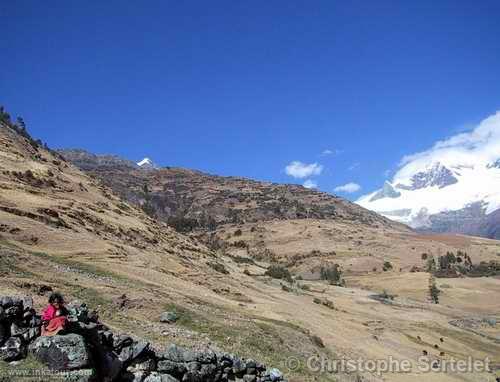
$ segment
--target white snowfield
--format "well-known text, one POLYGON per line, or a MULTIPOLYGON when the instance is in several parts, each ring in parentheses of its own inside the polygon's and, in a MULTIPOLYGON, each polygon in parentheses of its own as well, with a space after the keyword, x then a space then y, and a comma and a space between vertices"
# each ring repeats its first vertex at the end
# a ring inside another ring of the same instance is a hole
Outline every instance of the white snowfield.
POLYGON ((154 162, 150 159, 146 157, 142 160, 136 163, 140 167, 148 167, 155 168, 157 167, 154 162))
POLYGON ((425 225, 425 217, 442 212, 459 210, 473 203, 481 202, 487 215, 500 208, 500 111, 482 121, 473 131, 456 135, 446 140, 438 142, 429 150, 403 158, 398 171, 390 182, 385 183, 382 196, 379 190, 358 199, 357 203, 364 207, 382 214, 391 219, 416 227, 425 225))

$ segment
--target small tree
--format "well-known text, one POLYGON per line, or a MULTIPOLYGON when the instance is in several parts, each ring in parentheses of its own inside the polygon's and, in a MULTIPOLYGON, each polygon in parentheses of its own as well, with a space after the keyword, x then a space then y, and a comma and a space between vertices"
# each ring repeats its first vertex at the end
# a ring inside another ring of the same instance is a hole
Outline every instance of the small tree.
POLYGON ((434 273, 436 270, 436 263, 434 257, 431 257, 427 260, 426 267, 427 272, 432 273, 434 273))
POLYGON ((392 264, 388 261, 385 261, 383 265, 383 271, 387 271, 392 269, 393 268, 392 264))
POLYGON ((342 285, 342 271, 339 265, 340 264, 335 264, 332 266, 326 267, 322 267, 320 271, 320 276, 322 280, 326 280, 332 285, 342 285))
POLYGON ((432 300, 435 304, 438 304, 439 302, 439 296, 441 292, 441 291, 437 286, 435 280, 435 279, 432 275, 429 280, 429 290, 430 296, 432 300))
POLYGON ((26 131, 26 125, 22 117, 17 117, 16 125, 17 125, 21 132, 25 133, 26 131))

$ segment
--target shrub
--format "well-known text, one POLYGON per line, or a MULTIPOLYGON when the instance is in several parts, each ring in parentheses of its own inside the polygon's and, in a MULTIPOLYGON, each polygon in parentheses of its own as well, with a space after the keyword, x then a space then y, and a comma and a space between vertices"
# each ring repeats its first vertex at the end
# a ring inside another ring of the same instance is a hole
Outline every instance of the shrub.
POLYGON ((242 235, 242 231, 241 229, 237 229, 234 233, 234 236, 240 236, 242 235))
POLYGON ((333 302, 330 300, 326 299, 322 301, 322 305, 330 309, 335 309, 334 306, 333 302))
POLYGON ((281 289, 286 292, 290 292, 292 291, 291 288, 284 284, 281 284, 281 289))
POLYGON ((387 271, 392 269, 393 268, 392 264, 388 261, 385 261, 383 265, 383 271, 387 271))
POLYGON ((388 300, 395 300, 393 299, 397 296, 395 295, 390 294, 386 291, 388 290, 383 290, 383 292, 379 295, 381 299, 382 298, 388 300))
POLYGON ((229 274, 229 273, 223 264, 214 262, 211 262, 207 264, 216 271, 223 274, 229 274))
POLYGON ((288 283, 293 283, 293 279, 291 274, 288 269, 284 268, 283 266, 277 265, 271 265, 264 274, 266 275, 276 279, 280 279, 290 282, 288 283))
POLYGON ((429 282, 429 290, 430 296, 432 300, 435 304, 438 304, 439 302, 439 296, 441 292, 441 291, 436 285, 435 279, 434 277, 430 277, 429 282))
POLYGON ((429 257, 426 264, 426 268, 427 272, 431 273, 435 272, 436 268, 436 263, 434 257, 429 257))
POLYGON ((339 265, 337 264, 332 265, 334 266, 322 267, 320 271, 320 276, 322 280, 326 280, 332 285, 338 285, 342 284, 342 272, 339 265))
POLYGON ((239 248, 248 248, 248 244, 244 241, 242 240, 240 240, 233 243, 233 245, 234 247, 239 248))
POLYGON ((193 231, 198 225, 198 221, 197 223, 196 219, 188 218, 181 216, 173 216, 175 217, 170 217, 167 222, 168 225, 173 228, 178 232, 183 233, 187 233, 193 231))
POLYGON ((315 335, 312 335, 311 337, 311 341, 317 346, 321 348, 325 348, 325 346, 322 340, 319 336, 315 335))

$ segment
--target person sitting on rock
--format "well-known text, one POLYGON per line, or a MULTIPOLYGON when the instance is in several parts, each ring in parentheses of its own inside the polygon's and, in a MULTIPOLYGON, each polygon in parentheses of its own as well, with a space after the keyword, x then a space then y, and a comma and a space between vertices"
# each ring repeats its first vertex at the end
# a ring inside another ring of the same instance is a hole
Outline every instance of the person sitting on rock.
POLYGON ((65 303, 64 298, 60 293, 55 292, 50 295, 48 300, 49 304, 43 312, 42 317, 42 336, 52 336, 62 332, 66 327, 68 322, 67 320, 68 312, 65 307, 65 303))

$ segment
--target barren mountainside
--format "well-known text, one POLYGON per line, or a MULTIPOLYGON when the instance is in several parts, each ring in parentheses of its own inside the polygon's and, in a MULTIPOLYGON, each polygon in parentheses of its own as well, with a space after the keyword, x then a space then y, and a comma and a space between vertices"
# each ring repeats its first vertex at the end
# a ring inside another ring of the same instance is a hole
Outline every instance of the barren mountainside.
POLYGON ((339 197, 313 190, 297 185, 262 182, 239 177, 225 177, 207 174, 199 171, 169 167, 145 171, 131 162, 112 156, 99 156, 79 150, 58 150, 68 160, 94 176, 131 203, 140 206, 152 216, 164 221, 175 217, 194 219, 199 227, 213 229, 220 225, 229 223, 234 224, 276 220, 306 219, 332 219, 340 221, 350 221, 358 224, 394 227, 405 230, 404 226, 393 222, 379 215, 339 197), (113 157, 116 161, 108 161, 113 157))
MULTIPOLYGON (((184 169, 139 169, 136 164, 113 157, 86 159, 88 153, 78 154, 87 165, 87 174, 11 126, 0 124, 0 295, 18 296, 33 295, 36 310, 45 307, 48 290, 59 290, 70 300, 77 299, 98 310, 101 321, 117 333, 127 333, 146 340, 160 350, 173 343, 193 349, 211 349, 230 352, 280 368, 291 382, 364 380, 410 382, 421 379, 421 373, 375 375, 369 372, 319 374, 304 367, 310 357, 334 357, 372 359, 403 356, 414 364, 425 350, 433 361, 472 356, 499 362, 498 325, 489 325, 499 319, 497 298, 500 286, 496 277, 460 277, 435 280, 441 292, 439 305, 429 300, 429 282, 433 277, 425 270, 427 257, 443 258, 449 252, 466 253, 478 269, 489 273, 500 252, 499 241, 452 235, 425 236, 335 197, 293 186, 268 184, 240 178, 222 178, 184 169), (215 222, 198 227, 185 237, 154 217, 163 212, 163 219, 179 215, 197 219, 205 209, 215 222), (163 312, 173 312, 179 319, 174 323, 159 322, 163 312), (287 368, 286 359, 297 359, 302 366, 297 369, 287 368), (172 204, 169 210, 155 201, 155 197, 172 204), (325 280, 325 276, 343 278, 340 284, 325 280), (211 245, 209 249, 198 238, 211 245)), ((487 373, 459 375, 437 373, 428 375, 429 382, 473 381, 488 378, 487 373)), ((12 366, 0 360, 0 374, 12 366)))

